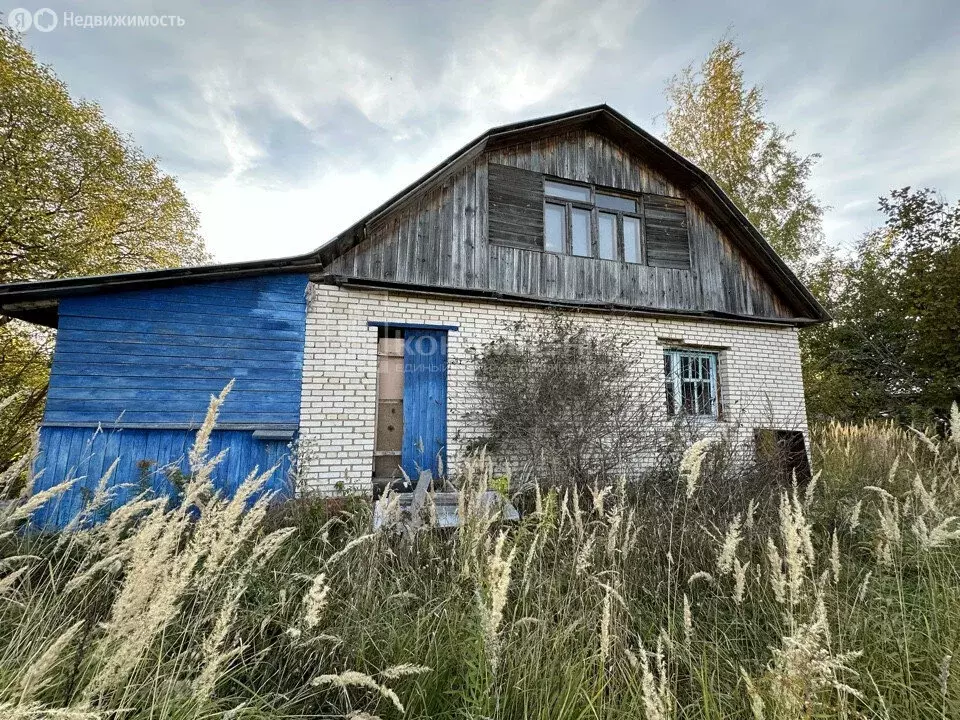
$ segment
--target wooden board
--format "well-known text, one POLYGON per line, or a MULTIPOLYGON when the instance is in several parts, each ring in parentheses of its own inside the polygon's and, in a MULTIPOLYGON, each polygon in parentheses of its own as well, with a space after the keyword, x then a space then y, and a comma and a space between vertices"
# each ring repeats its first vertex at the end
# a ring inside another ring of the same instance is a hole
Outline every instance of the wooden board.
POLYGON ((543 205, 544 199, 542 174, 504 165, 490 164, 488 168, 488 231, 490 242, 516 245, 533 249, 542 249, 544 228, 543 205))
POLYGON ((367 238, 324 271, 332 275, 444 288, 521 294, 536 299, 598 304, 611 302, 634 307, 718 312, 768 318, 792 318, 796 314, 730 238, 729 233, 684 190, 602 134, 579 130, 492 151, 453 173, 444 186, 414 197, 369 229, 367 238), (542 249, 542 189, 536 190, 542 174, 643 195, 645 263, 635 264, 546 253, 542 249), (382 255, 392 260, 376 261, 382 255))
MULTIPOLYGON (((43 490, 69 479, 77 480, 69 490, 43 506, 31 519, 36 526, 50 529, 64 527, 85 507, 104 474, 115 460, 119 462, 106 487, 112 488, 110 508, 118 507, 148 488, 161 498, 177 491, 170 478, 190 473, 187 458, 197 433, 186 430, 132 429, 97 431, 90 428, 42 427, 40 434, 39 452, 34 468, 38 474, 36 490, 43 490)), ((249 431, 215 431, 210 439, 209 458, 228 448, 225 459, 215 468, 212 477, 215 486, 229 496, 255 468, 264 473, 276 466, 265 486, 265 491, 286 495, 291 492, 289 481, 291 458, 288 440, 259 440, 249 431)))
POLYGON ((61 302, 58 334, 44 419, 45 424, 74 424, 195 426, 204 419, 210 396, 218 393, 232 380, 236 381, 219 417, 221 424, 298 426, 306 308, 306 275, 288 275, 194 284, 169 288, 65 298, 61 302))

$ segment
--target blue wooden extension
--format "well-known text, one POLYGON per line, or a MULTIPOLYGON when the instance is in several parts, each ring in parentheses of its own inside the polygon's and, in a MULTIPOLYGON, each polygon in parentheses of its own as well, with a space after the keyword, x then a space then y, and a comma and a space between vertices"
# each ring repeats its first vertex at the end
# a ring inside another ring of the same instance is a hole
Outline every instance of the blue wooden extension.
POLYGON ((228 447, 227 458, 214 475, 219 488, 231 491, 257 466, 263 471, 279 463, 270 488, 284 490, 290 466, 288 445, 298 428, 306 314, 306 275, 275 275, 145 290, 63 298, 60 303, 57 340, 37 462, 38 490, 72 477, 83 478, 59 503, 44 510, 34 521, 48 527, 64 526, 76 513, 114 459, 121 458, 111 484, 121 486, 116 502, 124 501, 146 487, 169 493, 171 463, 186 472, 185 458, 207 410, 211 394, 218 394, 232 379, 236 382, 222 409, 211 443, 212 454, 228 447), (253 436, 256 430, 269 431, 266 438, 253 436))
POLYGON ((61 301, 58 332, 44 421, 45 425, 81 424, 196 427, 203 420, 210 394, 219 392, 232 379, 236 380, 230 400, 220 416, 221 424, 263 427, 278 426, 298 427, 304 339, 306 275, 268 276, 157 289, 66 298, 61 301))
POLYGON ((447 332, 442 330, 419 330, 407 329, 404 336, 404 389, 403 406, 404 426, 401 465, 406 475, 415 482, 421 470, 430 470, 436 477, 439 473, 440 462, 446 472, 447 418, 447 332))

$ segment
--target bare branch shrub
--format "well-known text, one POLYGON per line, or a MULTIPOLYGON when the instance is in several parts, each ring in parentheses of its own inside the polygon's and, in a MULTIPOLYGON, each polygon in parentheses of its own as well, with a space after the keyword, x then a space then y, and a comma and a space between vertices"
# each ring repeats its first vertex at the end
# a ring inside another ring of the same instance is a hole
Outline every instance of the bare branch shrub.
POLYGON ((569 319, 555 316, 543 321, 515 323, 508 334, 497 338, 476 351, 476 380, 482 401, 476 415, 489 434, 475 443, 515 462, 535 479, 556 484, 572 485, 582 490, 593 483, 623 476, 635 478, 656 451, 659 424, 657 400, 641 370, 640 354, 631 341, 613 330, 590 329, 569 319))

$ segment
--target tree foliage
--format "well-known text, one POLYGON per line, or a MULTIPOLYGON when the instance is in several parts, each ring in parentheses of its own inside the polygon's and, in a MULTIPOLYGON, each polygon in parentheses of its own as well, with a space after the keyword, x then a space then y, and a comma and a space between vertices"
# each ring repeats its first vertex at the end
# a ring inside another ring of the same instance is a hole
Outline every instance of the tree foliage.
MULTIPOLYGON (((5 24, 0 31, 0 283, 197 264, 208 258, 199 234, 197 217, 173 179, 161 172, 155 162, 108 124, 96 103, 72 100, 67 89, 50 68, 41 65, 5 24)), ((12 429, 0 450, 0 466, 24 449, 30 425, 38 419, 46 381, 49 337, 4 318, 0 320, 0 345, 4 356, 0 371, 0 393, 21 392, 17 400, 0 413, 0 424, 12 429)))
POLYGON ((823 207, 807 186, 818 155, 801 156, 791 146, 793 135, 764 118, 764 98, 761 88, 745 86, 741 61, 743 53, 730 39, 724 38, 713 49, 699 68, 688 66, 669 81, 666 142, 711 175, 780 254, 799 269, 820 248, 823 207))
POLYGON ((951 207, 931 189, 913 190, 906 186, 879 200, 879 210, 886 216, 883 226, 865 235, 850 258, 833 257, 829 266, 824 264, 824 287, 833 286, 826 300, 834 319, 831 324, 807 331, 804 363, 809 409, 812 416, 852 420, 885 416, 909 423, 948 418, 950 404, 960 397, 960 202, 951 207))
POLYGON ((173 179, 160 171, 156 163, 108 124, 97 104, 72 100, 65 86, 48 67, 41 66, 7 28, 0 32, 0 282, 144 269, 199 263, 205 259, 197 218, 173 179))

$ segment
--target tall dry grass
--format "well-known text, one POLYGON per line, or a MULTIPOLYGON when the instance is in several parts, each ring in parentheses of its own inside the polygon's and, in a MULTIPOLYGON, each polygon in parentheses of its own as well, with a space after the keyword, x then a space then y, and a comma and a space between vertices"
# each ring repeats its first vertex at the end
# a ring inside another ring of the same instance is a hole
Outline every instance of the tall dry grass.
POLYGON ((960 638, 960 447, 886 424, 816 428, 812 440, 817 476, 807 488, 777 487, 761 479, 716 472, 708 444, 696 445, 670 475, 642 485, 597 485, 587 497, 534 486, 515 500, 528 509, 520 523, 504 526, 478 498, 494 481, 489 458, 477 456, 460 477, 463 526, 455 532, 432 528, 429 502, 419 528, 400 522, 395 496, 380 499, 384 527, 371 531, 371 508, 359 498, 334 505, 304 498, 272 508, 255 471, 232 500, 213 492, 205 441, 216 416, 216 402, 191 457, 191 477, 181 505, 145 496, 114 512, 105 523, 52 537, 18 531, 30 511, 53 496, 28 495, 7 507, 0 521, 0 717, 21 718, 403 717, 416 718, 942 718, 960 716, 960 694, 953 661, 960 638))

